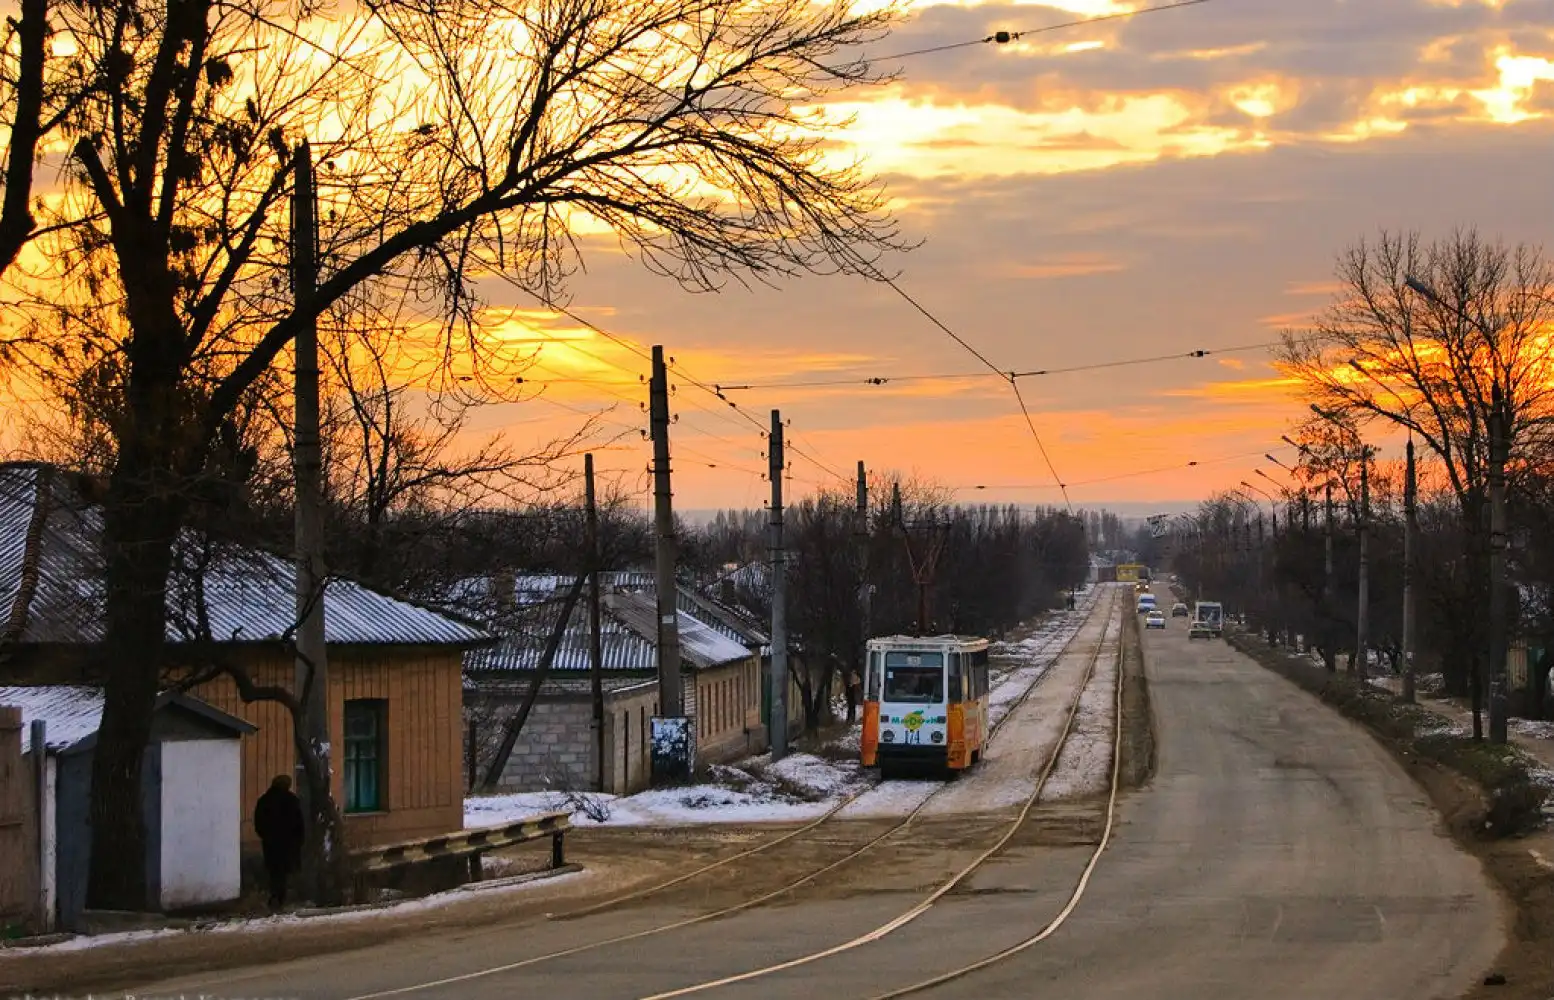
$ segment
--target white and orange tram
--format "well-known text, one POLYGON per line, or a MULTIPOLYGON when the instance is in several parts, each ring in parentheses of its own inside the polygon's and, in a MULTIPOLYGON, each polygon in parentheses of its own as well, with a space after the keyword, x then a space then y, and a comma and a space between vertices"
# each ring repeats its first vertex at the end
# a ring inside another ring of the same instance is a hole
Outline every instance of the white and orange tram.
POLYGON ((871 639, 867 643, 861 759, 864 767, 880 766, 882 778, 910 765, 944 768, 954 774, 980 761, 989 733, 988 640, 944 634, 933 637, 894 636, 871 639))

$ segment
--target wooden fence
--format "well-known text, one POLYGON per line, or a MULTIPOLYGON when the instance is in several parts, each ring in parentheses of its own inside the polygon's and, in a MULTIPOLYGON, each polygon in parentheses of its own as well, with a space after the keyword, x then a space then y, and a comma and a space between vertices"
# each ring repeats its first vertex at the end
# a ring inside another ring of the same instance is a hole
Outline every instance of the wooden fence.
POLYGON ((0 706, 0 936, 9 936, 33 920, 37 895, 33 778, 31 769, 21 752, 23 717, 19 709, 0 706))

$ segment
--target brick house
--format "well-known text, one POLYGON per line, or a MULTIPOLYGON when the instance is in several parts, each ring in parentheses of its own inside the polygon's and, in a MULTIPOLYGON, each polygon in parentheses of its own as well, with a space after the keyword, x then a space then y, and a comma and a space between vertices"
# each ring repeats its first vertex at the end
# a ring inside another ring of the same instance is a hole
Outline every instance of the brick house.
MULTIPOLYGON (((695 721, 697 767, 760 753, 766 749, 766 730, 760 719, 760 637, 741 633, 716 617, 699 596, 685 590, 679 595, 678 620, 686 714, 695 721)), ((604 761, 605 790, 625 795, 647 786, 650 778, 649 721, 658 713, 656 595, 641 586, 644 574, 606 574, 601 612, 602 675, 605 692, 604 761)), ((547 678, 499 782, 504 790, 525 791, 549 788, 593 789, 598 751, 593 736, 588 615, 581 600, 570 614, 547 678)), ((498 644, 471 652, 465 662, 466 723, 479 729, 473 741, 489 751, 495 733, 528 691, 546 643, 559 618, 564 577, 526 576, 466 585, 463 595, 501 606, 487 626, 502 636, 498 644), (492 602, 493 591, 515 595, 492 602)))

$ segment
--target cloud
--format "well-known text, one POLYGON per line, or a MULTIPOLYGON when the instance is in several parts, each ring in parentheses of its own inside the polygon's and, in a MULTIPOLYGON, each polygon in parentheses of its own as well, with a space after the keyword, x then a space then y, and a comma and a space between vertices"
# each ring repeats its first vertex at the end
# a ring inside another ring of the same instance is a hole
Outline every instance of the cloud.
POLYGON ((1043 257, 1034 262, 1026 264, 1012 263, 1007 266, 1008 272, 1015 277, 1035 279, 1049 279, 1114 273, 1126 270, 1128 266, 1122 261, 1099 253, 1058 253, 1043 257))

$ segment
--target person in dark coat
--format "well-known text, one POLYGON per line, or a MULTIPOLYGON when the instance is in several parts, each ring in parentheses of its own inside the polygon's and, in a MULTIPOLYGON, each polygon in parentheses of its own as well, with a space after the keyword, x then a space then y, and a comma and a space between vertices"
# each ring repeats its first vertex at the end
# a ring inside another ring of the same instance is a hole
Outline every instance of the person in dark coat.
POLYGON ((257 801, 253 817, 254 829, 261 842, 270 891, 269 903, 272 909, 280 909, 285 906, 288 876, 299 867, 305 836, 305 820, 299 797, 291 791, 291 778, 285 774, 274 777, 270 787, 257 801))

